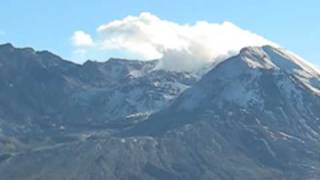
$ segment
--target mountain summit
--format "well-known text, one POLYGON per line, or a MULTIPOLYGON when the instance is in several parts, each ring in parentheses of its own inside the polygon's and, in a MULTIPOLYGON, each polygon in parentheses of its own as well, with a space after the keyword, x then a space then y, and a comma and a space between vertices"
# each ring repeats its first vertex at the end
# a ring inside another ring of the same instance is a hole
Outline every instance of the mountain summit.
POLYGON ((176 180, 237 179, 241 180, 270 179, 298 180, 303 179, 312 180, 320 178, 320 75, 319 70, 289 51, 269 46, 262 47, 250 47, 242 49, 239 54, 220 63, 199 79, 191 73, 166 71, 154 69, 157 61, 145 62, 140 61, 110 60, 105 63, 100 63, 89 61, 82 66, 69 63, 51 57, 57 56, 43 56, 34 51, 11 48, 0 49, 1 75, 1 100, 3 109, 0 114, 1 139, 0 144, 0 173, 4 179, 63 179, 96 180, 103 179, 176 180))

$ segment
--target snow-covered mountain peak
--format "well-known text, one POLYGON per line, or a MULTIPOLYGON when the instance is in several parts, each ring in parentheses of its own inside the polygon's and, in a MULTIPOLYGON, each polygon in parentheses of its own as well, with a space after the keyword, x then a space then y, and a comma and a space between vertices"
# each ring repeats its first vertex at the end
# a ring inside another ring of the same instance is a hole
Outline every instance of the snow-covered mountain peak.
POLYGON ((272 69, 276 68, 276 66, 272 61, 269 56, 264 50, 262 47, 246 47, 248 48, 244 48, 241 50, 239 55, 241 60, 243 60, 249 67, 253 68, 272 69))
POLYGON ((240 56, 242 60, 246 62, 249 66, 253 68, 276 69, 292 74, 295 73, 299 73, 302 71, 310 76, 316 77, 320 77, 320 70, 315 67, 297 55, 283 48, 277 48, 270 46, 264 46, 262 47, 251 47, 243 48, 240 52, 240 56))
POLYGON ((242 49, 240 53, 240 59, 248 65, 251 68, 274 70, 277 72, 287 73, 303 83, 303 85, 317 94, 320 94, 320 80, 319 82, 320 75, 320 71, 315 67, 295 54, 285 49, 281 48, 277 48, 270 46, 265 46, 261 47, 250 47, 242 49))
POLYGON ((118 59, 111 59, 105 62, 88 61, 82 65, 68 62, 49 52, 38 52, 29 48, 19 49, 12 47, 8 44, 0 47, 0 172, 2 179, 24 180, 39 179, 141 179, 183 179, 187 180, 202 179, 285 179, 319 179, 320 96, 315 95, 320 86, 317 70, 297 57, 283 50, 270 47, 251 47, 243 49, 239 55, 230 58, 214 66, 198 80, 198 76, 192 73, 169 71, 155 68, 158 61, 141 61, 118 59))
POLYGON ((267 88, 273 86, 274 90, 267 93, 274 94, 279 93, 283 97, 285 96, 289 99, 300 96, 300 92, 307 90, 308 91, 316 95, 320 95, 320 77, 316 69, 295 55, 285 50, 268 46, 262 47, 249 47, 242 49, 239 54, 224 61, 214 68, 208 73, 194 86, 183 94, 176 102, 176 107, 183 109, 192 110, 196 109, 204 102, 213 104, 216 106, 215 102, 221 102, 225 101, 233 104, 237 104, 243 107, 254 104, 265 105, 264 101, 270 101, 265 97, 266 93, 262 87, 267 86, 267 88))

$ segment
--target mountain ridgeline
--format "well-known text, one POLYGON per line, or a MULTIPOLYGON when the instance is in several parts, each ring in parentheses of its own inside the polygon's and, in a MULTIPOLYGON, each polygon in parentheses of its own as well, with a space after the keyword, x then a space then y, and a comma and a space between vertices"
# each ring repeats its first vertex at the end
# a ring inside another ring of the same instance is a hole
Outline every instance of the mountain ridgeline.
POLYGON ((145 61, 114 59, 103 62, 88 61, 82 65, 71 63, 47 51, 36 51, 30 48, 16 48, 9 44, 0 45, 0 174, 2 179, 21 180, 63 179, 68 180, 163 180, 272 180, 315 180, 320 178, 320 74, 319 70, 292 53, 286 50, 269 46, 243 48, 238 55, 225 60, 200 77, 194 73, 167 71, 158 67, 159 60, 145 61))

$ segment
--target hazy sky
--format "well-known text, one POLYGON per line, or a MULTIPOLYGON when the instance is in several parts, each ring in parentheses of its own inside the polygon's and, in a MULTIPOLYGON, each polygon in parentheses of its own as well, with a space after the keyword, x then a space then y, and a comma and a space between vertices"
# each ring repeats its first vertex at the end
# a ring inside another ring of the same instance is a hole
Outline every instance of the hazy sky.
MULTIPOLYGON (((318 23, 320 18, 320 1, 314 0, 307 0, 303 1, 297 0, 227 0, 223 1, 207 0, 125 0, 56 0, 7 0, 0 3, 0 43, 6 42, 10 42, 17 46, 31 46, 38 50, 46 49, 54 52, 65 58, 76 58, 74 55, 75 48, 72 42, 72 37, 76 31, 81 31, 93 37, 98 36, 97 32, 97 28, 115 20, 120 20, 129 15, 135 16, 139 16, 141 12, 148 12, 162 19, 182 25, 189 24, 193 24, 199 21, 206 21, 210 23, 221 23, 228 21, 241 28, 255 33, 297 53, 306 59, 316 64, 320 65, 320 54, 318 42, 320 38, 320 23, 318 23)), ((111 56, 130 56, 124 52, 118 51, 106 51, 95 56, 92 52, 90 58, 100 58, 107 59, 111 56)))

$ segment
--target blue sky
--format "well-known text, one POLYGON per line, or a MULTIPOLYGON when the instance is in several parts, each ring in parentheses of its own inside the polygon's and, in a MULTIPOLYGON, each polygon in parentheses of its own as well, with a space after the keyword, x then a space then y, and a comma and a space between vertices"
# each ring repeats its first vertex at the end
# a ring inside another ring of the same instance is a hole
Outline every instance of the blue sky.
MULTIPOLYGON (((70 39, 75 31, 80 30, 84 31, 90 34, 95 34, 98 26, 117 19, 121 19, 129 15, 138 15, 142 12, 149 12, 163 19, 169 20, 181 24, 191 24, 197 21, 202 20, 214 23, 221 23, 225 21, 229 21, 240 27, 258 34, 291 50, 313 63, 320 65, 320 54, 318 42, 320 38, 320 23, 318 23, 320 16, 320 2, 315 0, 297 1, 299 0, 270 0, 266 1, 256 0, 227 0, 223 1, 207 0, 141 0, 137 1, 129 0, 120 0, 116 1, 106 0, 40 0, 10 0, 1 2, 0 11, 0 43, 10 42, 17 46, 31 46, 38 50, 46 49, 54 52, 65 58, 72 58, 73 47, 70 39)), ((101 58, 108 59, 109 56, 122 55, 114 52, 110 53, 106 52, 101 58)))

